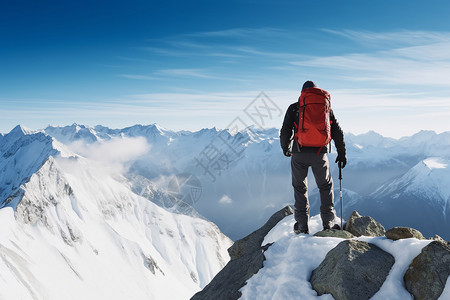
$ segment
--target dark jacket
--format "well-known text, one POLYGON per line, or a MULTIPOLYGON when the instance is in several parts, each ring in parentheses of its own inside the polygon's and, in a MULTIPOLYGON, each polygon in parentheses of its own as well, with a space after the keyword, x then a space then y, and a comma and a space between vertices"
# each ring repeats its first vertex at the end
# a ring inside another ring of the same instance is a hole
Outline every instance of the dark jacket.
MULTIPOLYGON (((294 121, 298 123, 299 115, 299 103, 295 102, 289 106, 286 112, 284 120, 282 127, 280 131, 280 139, 281 147, 285 153, 288 149, 293 153, 299 152, 306 153, 318 152, 324 153, 328 151, 328 147, 322 147, 322 149, 319 147, 301 147, 294 139, 292 149, 289 149, 290 144, 293 138, 294 132, 294 121)), ((332 110, 331 110, 330 114, 331 128, 331 137, 335 144, 338 154, 345 155, 346 150, 345 149, 344 135, 342 130, 337 121, 332 110)))

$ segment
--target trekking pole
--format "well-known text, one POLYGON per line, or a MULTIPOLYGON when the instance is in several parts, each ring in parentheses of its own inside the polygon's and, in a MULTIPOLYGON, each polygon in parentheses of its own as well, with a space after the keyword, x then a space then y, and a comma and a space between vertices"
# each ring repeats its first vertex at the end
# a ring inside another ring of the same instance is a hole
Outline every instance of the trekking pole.
POLYGON ((342 171, 341 162, 338 162, 339 173, 340 191, 340 197, 341 215, 341 230, 343 230, 343 203, 342 186, 342 171))

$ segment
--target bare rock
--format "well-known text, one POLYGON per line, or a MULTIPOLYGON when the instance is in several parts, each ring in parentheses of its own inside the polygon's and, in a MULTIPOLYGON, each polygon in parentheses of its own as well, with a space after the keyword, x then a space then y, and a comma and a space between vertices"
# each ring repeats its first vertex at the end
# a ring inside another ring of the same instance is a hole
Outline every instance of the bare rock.
POLYGON ((347 222, 344 229, 356 236, 370 236, 375 237, 380 236, 384 236, 385 232, 385 229, 381 223, 375 221, 372 217, 368 216, 361 216, 357 211, 353 211, 353 212, 347 222))
POLYGON ((436 234, 435 234, 433 238, 431 238, 431 240, 443 242, 445 242, 445 240, 440 236, 436 234))
POLYGON ((348 240, 340 243, 326 255, 324 260, 312 273, 310 281, 314 290, 320 295, 326 294, 330 294, 337 300, 359 300, 368 299, 378 292, 388 275, 395 260, 393 256, 374 245, 366 242, 355 240, 348 240))
POLYGON ((421 253, 415 258, 404 275, 404 280, 406 288, 414 297, 415 300, 431 300, 438 299, 444 290, 447 280, 450 275, 450 243, 446 242, 434 241, 422 249, 421 253))
POLYGON ((261 249, 261 245, 265 237, 268 233, 276 224, 287 216, 293 214, 293 210, 291 206, 286 206, 271 216, 267 222, 260 228, 243 238, 235 242, 228 250, 231 260, 244 256, 260 249, 261 249))
POLYGON ((410 238, 425 239, 421 232, 415 229, 407 227, 395 227, 393 228, 388 230, 385 234, 385 235, 388 239, 395 240, 410 238))
POLYGON ((245 285, 247 280, 251 278, 255 274, 263 267, 263 261, 265 260, 264 253, 264 249, 259 248, 259 250, 230 261, 213 279, 203 290, 195 294, 190 300, 208 300, 212 299, 223 300, 236 300, 240 298, 242 294, 239 290, 245 285))
POLYGON ((350 239, 356 237, 349 232, 344 230, 331 229, 327 229, 327 230, 320 231, 314 234, 314 236, 319 237, 333 237, 346 239, 350 239))

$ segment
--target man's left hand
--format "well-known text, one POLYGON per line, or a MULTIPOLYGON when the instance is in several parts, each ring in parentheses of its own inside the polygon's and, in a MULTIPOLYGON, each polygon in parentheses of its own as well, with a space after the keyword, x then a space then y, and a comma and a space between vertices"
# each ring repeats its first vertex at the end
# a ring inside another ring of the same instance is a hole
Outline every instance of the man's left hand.
POLYGON ((346 166, 347 162, 347 159, 345 153, 338 153, 338 155, 335 162, 338 163, 338 162, 341 163, 341 167, 342 169, 346 166))

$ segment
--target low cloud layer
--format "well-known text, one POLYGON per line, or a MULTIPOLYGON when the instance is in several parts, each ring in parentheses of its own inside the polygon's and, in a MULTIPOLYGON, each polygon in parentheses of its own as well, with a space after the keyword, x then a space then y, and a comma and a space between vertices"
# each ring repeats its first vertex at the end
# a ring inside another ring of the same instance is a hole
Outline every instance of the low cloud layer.
POLYGON ((102 142, 98 142, 93 144, 87 145, 82 142, 77 141, 69 146, 72 151, 84 157, 102 164, 105 168, 113 169, 117 172, 126 172, 130 164, 141 156, 144 155, 150 151, 151 147, 143 137, 132 138, 124 137, 122 138, 114 138, 108 141, 102 142))
POLYGON ((231 198, 227 195, 223 195, 219 201, 220 204, 231 204, 233 202, 231 198))

